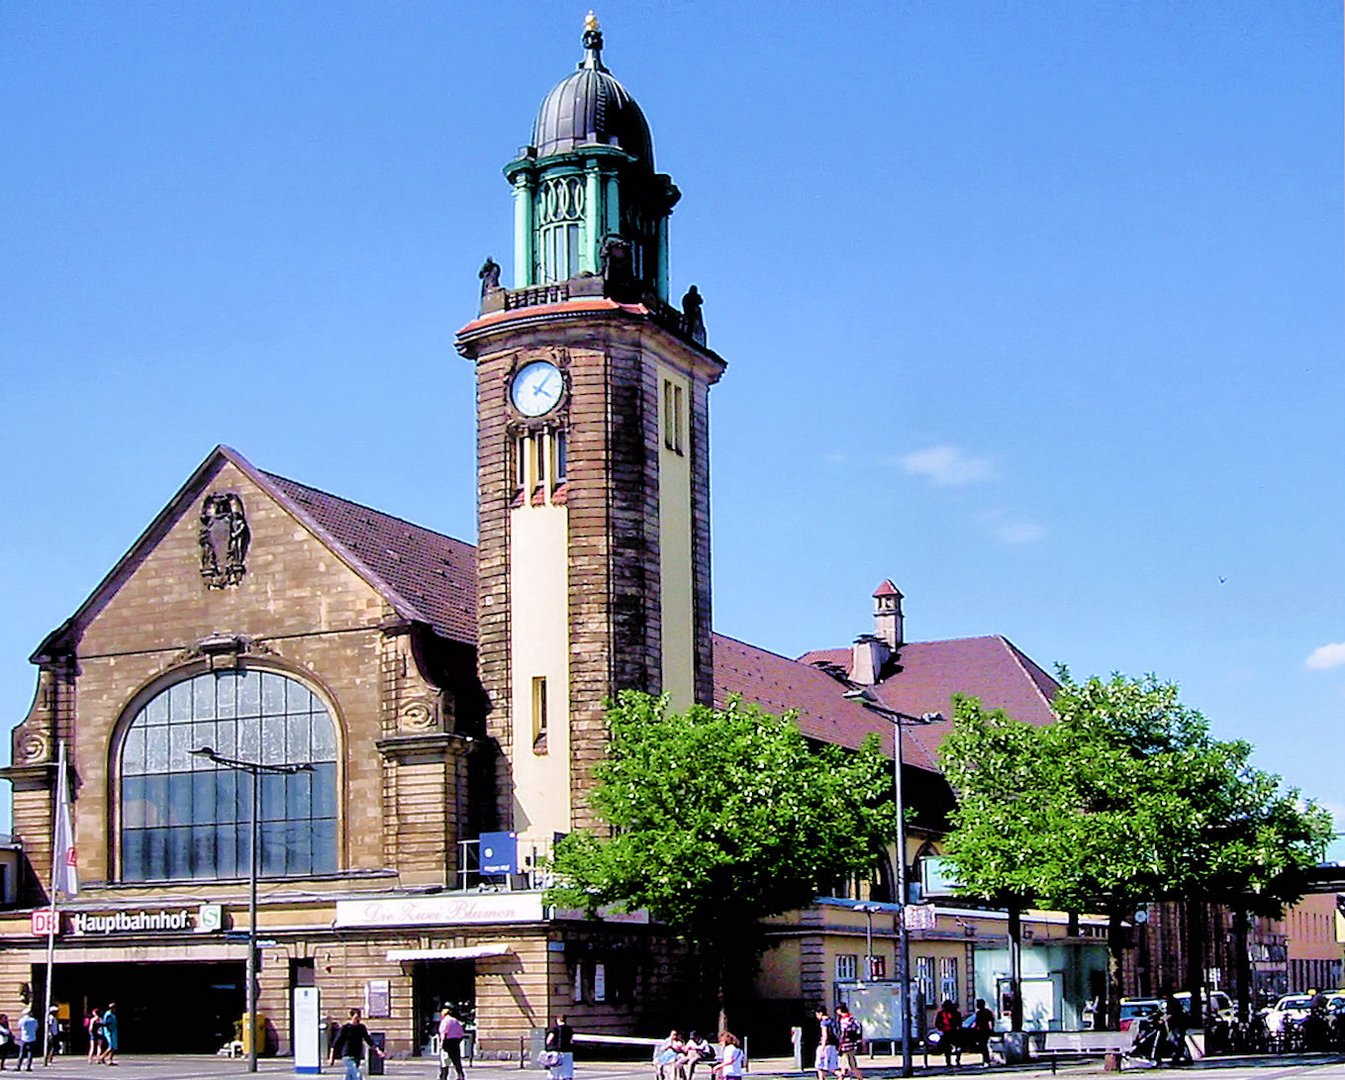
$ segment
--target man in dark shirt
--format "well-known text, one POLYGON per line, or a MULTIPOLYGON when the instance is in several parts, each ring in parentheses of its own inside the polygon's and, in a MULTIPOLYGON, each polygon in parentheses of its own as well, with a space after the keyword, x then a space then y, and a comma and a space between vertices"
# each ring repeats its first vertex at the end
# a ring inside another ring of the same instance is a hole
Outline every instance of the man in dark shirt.
POLYGON ((367 1028, 362 1022, 360 1008, 350 1009, 349 1021, 340 1028, 332 1045, 328 1063, 334 1065, 338 1055, 344 1059, 346 1080, 363 1080, 362 1068, 365 1044, 382 1058, 386 1055, 375 1045, 367 1028))
POLYGON ((547 1033, 545 1043, 546 1049, 558 1055, 555 1065, 549 1068, 549 1080, 572 1080, 574 1073, 574 1064, 573 1047, 574 1031, 563 1014, 555 1017, 555 1024, 547 1033))

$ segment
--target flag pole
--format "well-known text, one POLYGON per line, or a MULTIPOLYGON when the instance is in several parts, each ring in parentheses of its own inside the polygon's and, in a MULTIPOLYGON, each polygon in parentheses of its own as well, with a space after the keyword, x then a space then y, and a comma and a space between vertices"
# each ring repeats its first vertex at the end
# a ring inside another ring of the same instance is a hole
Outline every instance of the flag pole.
POLYGON ((54 793, 50 885, 49 895, 50 905, 48 924, 45 989, 45 1003, 40 1023, 43 1036, 44 1055, 49 1057, 53 1049, 48 1045, 52 1037, 50 1017, 53 1000, 53 980, 56 928, 58 919, 57 898, 57 885, 60 862, 66 858, 66 850, 72 842, 72 837, 63 835, 62 817, 64 800, 67 796, 66 755, 65 741, 58 743, 58 774, 54 793))

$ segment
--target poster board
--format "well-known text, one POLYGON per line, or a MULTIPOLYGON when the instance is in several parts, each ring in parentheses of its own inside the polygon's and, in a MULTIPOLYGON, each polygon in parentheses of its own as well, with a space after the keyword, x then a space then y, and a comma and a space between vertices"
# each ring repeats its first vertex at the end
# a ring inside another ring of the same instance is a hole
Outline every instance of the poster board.
MULTIPOLYGON (((895 980, 864 981, 838 981, 835 985, 841 1000, 845 1001, 862 1026, 865 1040, 871 1042, 895 1041, 902 1039, 902 997, 900 983, 895 980)), ((918 1039, 921 1034, 921 1010, 917 1009, 915 1020, 911 1030, 911 1039, 918 1039)))

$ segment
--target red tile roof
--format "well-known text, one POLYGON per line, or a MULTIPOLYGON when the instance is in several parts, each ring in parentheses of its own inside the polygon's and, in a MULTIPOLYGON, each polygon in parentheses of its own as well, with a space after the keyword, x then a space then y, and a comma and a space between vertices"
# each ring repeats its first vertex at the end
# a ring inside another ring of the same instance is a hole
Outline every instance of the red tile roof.
MULTIPOLYGON (((289 509, 382 593, 401 616, 426 623, 447 640, 476 645, 476 551, 475 546, 316 489, 257 469, 234 450, 218 446, 74 615, 44 641, 33 659, 73 646, 84 624, 112 595, 146 550, 161 537, 198 490, 226 462, 232 462, 289 509)), ((812 739, 856 748, 868 733, 876 732, 890 755, 893 723, 881 713, 844 697, 852 655, 850 648, 813 651, 795 660, 719 634, 714 635, 715 703, 722 706, 734 693, 777 714, 795 709, 801 730, 812 739)), ((1057 687, 1053 679, 1003 637, 903 644, 896 660, 900 667, 872 690, 881 706, 911 715, 939 712, 951 718, 953 693, 973 694, 989 708, 1002 708, 1016 718, 1040 725, 1052 721, 1050 701, 1057 687)), ((903 727, 905 760, 913 767, 936 770, 938 746, 950 726, 946 720, 928 727, 903 727)))
MULTIPOLYGON (((953 694, 960 693, 977 697, 987 709, 1002 709, 1017 720, 1043 726, 1055 719, 1050 705, 1059 684, 1005 637, 995 636, 902 644, 895 661, 899 669, 870 689, 884 706, 909 714, 943 713, 947 721, 912 730, 908 738, 916 738, 934 753, 951 726, 953 694)), ((800 662, 812 665, 834 665, 848 675, 852 661, 851 648, 815 650, 800 657, 800 662)))
MULTIPOLYGON (((791 659, 716 633, 714 640, 715 705, 722 707, 730 695, 736 694, 776 714, 796 709, 801 730, 811 739, 856 748, 868 733, 878 733, 886 754, 892 754, 892 720, 842 695, 849 687, 811 664, 791 659)), ((935 771, 937 764, 927 740, 917 738, 920 732, 904 727, 903 757, 909 765, 935 771)))
POLYGON ((885 579, 874 592, 872 595, 876 598, 886 596, 894 596, 902 597, 901 593, 890 579, 885 579))
POLYGON ((270 473, 263 474, 285 498, 293 502, 365 569, 375 586, 382 585, 414 608, 411 614, 432 626, 440 636, 471 645, 476 643, 476 547, 378 511, 270 473))
MULTIPOLYGON (((295 502, 314 522, 402 600, 416 606, 420 616, 446 638, 475 644, 475 547, 285 478, 263 474, 285 498, 295 502)), ((938 747, 951 725, 953 694, 975 694, 988 708, 1001 708, 1016 718, 1038 724, 1052 722, 1050 701, 1057 687, 1049 675, 1004 637, 988 637, 903 644, 898 657, 899 670, 871 689, 881 706, 914 716, 941 712, 946 719, 928 726, 903 727, 905 760, 914 767, 936 771, 938 747)), ((856 748, 869 732, 878 733, 886 754, 891 754, 892 720, 843 696, 849 685, 822 668, 830 664, 837 675, 849 675, 851 649, 818 650, 795 660, 717 633, 714 638, 715 703, 722 706, 733 693, 776 713, 795 710, 801 730, 810 738, 856 748)))

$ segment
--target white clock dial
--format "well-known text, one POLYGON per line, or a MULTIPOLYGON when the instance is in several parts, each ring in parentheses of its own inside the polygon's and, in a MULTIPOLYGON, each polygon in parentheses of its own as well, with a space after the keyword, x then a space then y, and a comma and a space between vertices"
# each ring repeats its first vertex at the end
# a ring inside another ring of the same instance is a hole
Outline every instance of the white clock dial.
POLYGON ((564 388, 564 378, 560 370, 550 362, 538 360, 527 363, 514 376, 510 391, 511 400, 515 408, 525 416, 534 417, 543 415, 553 409, 560 401, 564 388))

